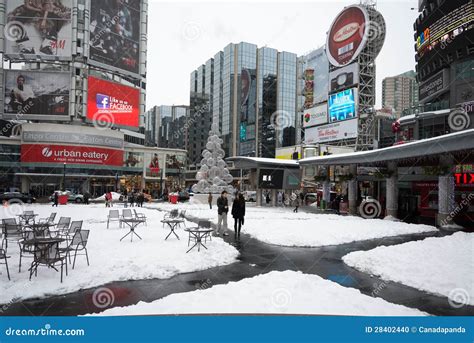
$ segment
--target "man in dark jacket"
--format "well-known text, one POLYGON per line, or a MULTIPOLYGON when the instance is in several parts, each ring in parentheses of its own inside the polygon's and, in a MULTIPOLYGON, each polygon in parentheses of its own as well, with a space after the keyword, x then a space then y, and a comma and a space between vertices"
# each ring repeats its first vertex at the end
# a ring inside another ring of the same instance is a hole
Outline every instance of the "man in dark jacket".
POLYGON ((218 215, 218 223, 217 228, 215 233, 217 237, 218 235, 219 237, 222 226, 223 226, 224 230, 223 236, 228 236, 228 233, 226 232, 227 228, 227 222, 228 206, 227 191, 222 191, 221 196, 217 199, 218 215))
POLYGON ((55 205, 56 207, 58 206, 58 202, 59 198, 58 192, 55 192, 53 196, 53 206, 52 204, 53 208, 55 205))
POLYGON ((238 193, 235 198, 233 202, 232 211, 232 215, 234 219, 234 224, 235 240, 236 240, 240 239, 240 235, 241 227, 242 226, 244 222, 245 210, 245 200, 242 194, 238 193))

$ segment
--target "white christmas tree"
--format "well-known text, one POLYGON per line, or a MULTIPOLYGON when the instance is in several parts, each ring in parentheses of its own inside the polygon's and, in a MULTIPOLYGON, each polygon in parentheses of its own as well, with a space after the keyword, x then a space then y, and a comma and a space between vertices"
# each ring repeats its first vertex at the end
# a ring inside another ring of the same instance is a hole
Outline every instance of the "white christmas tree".
POLYGON ((230 185, 233 181, 233 177, 228 170, 226 162, 224 161, 225 153, 221 146, 223 144, 223 140, 219 136, 218 124, 213 124, 209 133, 208 141, 206 145, 206 149, 202 152, 201 169, 196 173, 197 184, 193 185, 192 190, 196 193, 220 193, 226 190, 229 194, 233 194, 234 188, 230 185))

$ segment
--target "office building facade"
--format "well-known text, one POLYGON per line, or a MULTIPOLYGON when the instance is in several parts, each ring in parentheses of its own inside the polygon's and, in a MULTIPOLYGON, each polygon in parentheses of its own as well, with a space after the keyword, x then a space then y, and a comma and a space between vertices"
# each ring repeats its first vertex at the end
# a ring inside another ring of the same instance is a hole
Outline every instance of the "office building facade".
POLYGON ((289 146, 296 144, 297 100, 297 54, 282 52, 266 47, 259 48, 253 44, 242 42, 238 44, 229 44, 191 74, 190 117, 198 115, 207 127, 195 126, 197 130, 205 130, 189 136, 189 150, 191 161, 194 155, 198 158, 207 141, 207 134, 212 122, 218 123, 226 156, 244 156, 275 157, 275 148, 289 146))
POLYGON ((189 114, 189 106, 181 105, 174 105, 170 106, 166 105, 162 105, 158 106, 155 106, 145 113, 145 121, 146 143, 149 146, 155 146, 163 148, 176 149, 186 149, 187 131, 184 127, 185 126, 186 118, 189 114))
POLYGON ((392 109, 394 115, 398 118, 400 117, 403 111, 418 106, 418 84, 416 80, 416 74, 413 70, 396 76, 384 78, 382 84, 382 100, 383 108, 392 109))

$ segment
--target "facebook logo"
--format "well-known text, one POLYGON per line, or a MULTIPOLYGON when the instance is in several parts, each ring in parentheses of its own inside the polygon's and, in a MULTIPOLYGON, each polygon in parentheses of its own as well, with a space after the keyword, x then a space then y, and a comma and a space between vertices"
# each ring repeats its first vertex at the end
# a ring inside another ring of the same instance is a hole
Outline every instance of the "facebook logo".
POLYGON ((98 109, 109 109, 110 107, 110 97, 106 95, 101 94, 97 94, 96 97, 96 105, 98 109))

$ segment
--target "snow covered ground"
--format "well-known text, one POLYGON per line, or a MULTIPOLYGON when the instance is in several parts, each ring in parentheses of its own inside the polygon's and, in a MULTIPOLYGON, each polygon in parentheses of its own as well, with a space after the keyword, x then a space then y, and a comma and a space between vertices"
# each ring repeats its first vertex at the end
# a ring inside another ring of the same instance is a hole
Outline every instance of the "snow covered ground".
MULTIPOLYGON (((317 214, 300 212, 294 214, 291 208, 254 207, 254 205, 247 203, 245 221, 242 231, 263 242, 283 246, 315 247, 320 246, 335 245, 378 238, 408 234, 437 231, 435 227, 424 225, 417 225, 377 219, 369 220, 352 216, 341 216, 333 214, 317 214)), ((164 203, 153 204, 147 205, 167 210, 175 208, 186 210, 186 214, 204 219, 208 219, 217 224, 217 205, 211 211, 208 204, 200 204, 192 198, 192 202, 175 205, 164 203)), ((233 219, 229 210, 228 221, 229 228, 233 230, 233 219)))
POLYGON ((304 274, 300 272, 289 271, 279 272, 276 271, 224 285, 217 285, 210 288, 185 293, 173 294, 162 299, 149 303, 141 302, 136 305, 125 307, 117 307, 104 311, 100 315, 112 316, 123 315, 185 314, 225 314, 229 313, 246 314, 307 314, 330 315, 381 316, 417 316, 426 315, 426 313, 403 306, 390 303, 380 298, 375 298, 362 294, 358 290, 344 287, 315 275, 304 274))
MULTIPOLYGON (((138 212, 144 213, 148 218, 148 226, 141 225, 135 230, 144 240, 135 237, 132 243, 128 237, 120 243, 120 238, 128 232, 128 228, 119 228, 118 222, 110 223, 110 229, 106 229, 108 209, 104 204, 96 205, 80 205, 70 204, 66 206, 52 207, 48 205, 29 205, 4 207, 0 208, 0 219, 13 217, 25 210, 32 210, 39 214, 39 218, 47 217, 51 212, 57 212, 56 223, 60 216, 67 216, 75 220, 84 220, 83 230, 91 230, 87 247, 91 266, 87 266, 85 256, 79 256, 74 270, 69 267, 69 274, 60 284, 60 274, 43 266, 38 269, 38 276, 28 280, 31 258, 24 258, 22 262, 22 272, 18 273, 19 257, 18 245, 10 244, 8 250, 11 281, 8 281, 4 265, 0 265, 0 304, 5 304, 13 300, 69 293, 81 289, 93 287, 114 281, 159 278, 168 278, 178 274, 206 269, 235 262, 239 254, 234 247, 217 238, 207 244, 208 250, 203 249, 199 252, 195 249, 186 255, 188 236, 182 229, 178 229, 179 241, 172 235, 164 241, 170 230, 162 227, 163 212, 142 208, 136 208, 138 212)), ((115 205, 113 209, 122 209, 115 205)), ((193 224, 186 222, 188 226, 193 224)))
POLYGON ((459 232, 449 236, 438 238, 427 238, 421 241, 416 241, 388 247, 383 246, 367 251, 361 251, 353 252, 343 257, 343 261, 350 266, 367 273, 379 276, 385 280, 398 282, 428 292, 444 296, 460 304, 467 304, 474 305, 474 233, 459 232))

